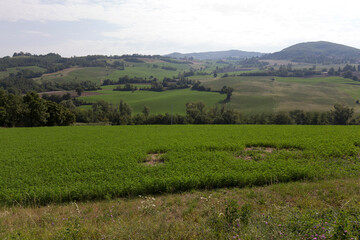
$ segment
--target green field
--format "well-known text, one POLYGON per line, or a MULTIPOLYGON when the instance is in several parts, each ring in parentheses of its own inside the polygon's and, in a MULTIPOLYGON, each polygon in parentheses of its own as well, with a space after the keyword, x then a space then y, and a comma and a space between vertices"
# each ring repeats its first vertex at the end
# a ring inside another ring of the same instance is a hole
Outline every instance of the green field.
MULTIPOLYGON (((175 113, 184 114, 186 109, 185 104, 189 102, 203 101, 207 106, 213 106, 216 104, 220 104, 227 97, 218 93, 193 91, 189 89, 174 90, 170 90, 162 92, 146 91, 137 91, 133 92, 129 91, 111 91, 116 86, 103 86, 101 90, 95 92, 100 93, 102 95, 86 96, 79 98, 87 102, 95 102, 101 100, 109 102, 115 105, 119 104, 120 100, 124 100, 125 102, 129 103, 132 108, 134 113, 139 113, 142 111, 144 106, 150 107, 151 113, 175 113)), ((139 86, 144 86, 140 84, 139 86)))
POLYGON ((86 68, 71 68, 49 74, 46 74, 39 78, 36 79, 41 82, 48 81, 52 81, 61 83, 66 82, 68 83, 77 82, 89 81, 97 83, 100 85, 108 76, 110 74, 115 70, 103 67, 88 67, 86 68))
POLYGON ((360 99, 360 83, 340 77, 293 78, 289 78, 275 77, 273 82, 271 77, 228 77, 226 78, 218 78, 204 82, 205 85, 215 90, 219 90, 224 85, 234 87, 233 96, 229 105, 234 108, 246 113, 249 112, 256 113, 280 111, 288 111, 298 109, 309 111, 329 111, 335 103, 343 103, 354 108, 356 112, 360 112, 360 106, 354 102, 360 99))
POLYGON ((47 204, 53 202, 81 201, 145 194, 171 193, 196 189, 207 189, 227 187, 244 187, 302 180, 313 180, 359 176, 359 154, 360 138, 358 126, 249 126, 245 125, 211 126, 127 126, 28 128, 0 129, 0 161, 1 165, 0 176, 0 204, 47 204))

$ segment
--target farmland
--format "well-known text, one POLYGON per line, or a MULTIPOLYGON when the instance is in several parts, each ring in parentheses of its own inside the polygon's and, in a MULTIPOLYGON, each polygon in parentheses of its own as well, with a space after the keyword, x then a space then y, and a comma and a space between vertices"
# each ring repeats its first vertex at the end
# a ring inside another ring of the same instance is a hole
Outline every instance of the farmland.
MULTIPOLYGON (((114 86, 103 86, 101 90, 94 92, 102 95, 98 95, 81 97, 79 98, 87 102, 95 102, 101 100, 108 102, 115 105, 119 104, 120 100, 123 100, 130 104, 133 109, 134 113, 140 113, 145 105, 151 108, 151 113, 157 114, 158 113, 174 113, 185 114, 185 103, 190 102, 202 101, 209 106, 213 106, 222 102, 225 98, 225 96, 218 93, 193 91, 189 89, 171 90, 163 92, 143 91, 137 91, 133 92, 129 91, 113 91, 114 86)), ((143 87, 147 85, 136 85, 139 87, 143 87)))
POLYGON ((1 154, 0 159, 2 166, 0 173, 1 184, 0 201, 2 205, 18 203, 39 205, 72 201, 80 201, 146 194, 172 193, 197 189, 208 189, 226 187, 260 186, 270 184, 303 180, 316 180, 358 176, 360 167, 359 160, 359 147, 360 143, 359 128, 355 126, 231 126, 125 126, 34 128, 10 129, 0 129, 1 154))
POLYGON ((285 111, 296 109, 301 109, 307 111, 322 111, 329 110, 336 103, 344 103, 354 108, 356 112, 360 113, 360 106, 354 102, 360 99, 360 84, 351 80, 340 77, 289 78, 280 77, 229 77, 225 78, 221 78, 204 81, 204 85, 216 90, 225 85, 233 87, 234 91, 230 106, 243 112, 253 113, 285 111))

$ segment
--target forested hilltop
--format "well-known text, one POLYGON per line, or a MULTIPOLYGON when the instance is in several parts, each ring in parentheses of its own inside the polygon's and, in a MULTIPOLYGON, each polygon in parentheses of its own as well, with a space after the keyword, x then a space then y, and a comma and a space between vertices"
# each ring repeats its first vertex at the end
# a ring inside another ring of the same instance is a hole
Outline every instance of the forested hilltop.
POLYGON ((319 41, 317 42, 312 42, 300 43, 286 48, 281 51, 270 54, 263 56, 263 59, 268 59, 287 60, 295 62, 301 62, 319 64, 334 64, 347 63, 356 63, 360 61, 360 49, 355 48, 339 44, 323 41, 319 41))

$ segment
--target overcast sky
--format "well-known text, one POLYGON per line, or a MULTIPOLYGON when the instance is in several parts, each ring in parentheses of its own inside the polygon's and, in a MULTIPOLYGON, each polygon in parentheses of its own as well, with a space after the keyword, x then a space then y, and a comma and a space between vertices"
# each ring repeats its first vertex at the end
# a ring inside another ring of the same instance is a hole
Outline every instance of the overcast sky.
POLYGON ((11 55, 15 52, 23 51, 35 54, 45 54, 51 52, 59 53, 63 56, 78 56, 96 54, 117 55, 137 53, 142 54, 167 54, 175 51, 184 53, 193 52, 225 50, 235 49, 249 51, 274 52, 299 42, 324 40, 360 48, 360 2, 356 0, 331 1, 325 0, 303 0, 299 1, 281 0, 125 0, 0 0, 0 56, 11 55))

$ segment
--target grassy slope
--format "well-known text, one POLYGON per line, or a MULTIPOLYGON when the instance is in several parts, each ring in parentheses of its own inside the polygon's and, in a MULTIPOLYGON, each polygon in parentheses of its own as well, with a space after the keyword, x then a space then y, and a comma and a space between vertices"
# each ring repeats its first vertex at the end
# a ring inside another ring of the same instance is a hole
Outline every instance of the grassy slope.
POLYGON ((285 78, 275 77, 276 81, 271 81, 271 77, 229 77, 227 78, 219 78, 203 83, 214 89, 220 89, 223 85, 232 86, 235 90, 230 105, 244 112, 266 112, 286 110, 302 109, 308 111, 325 111, 330 110, 335 103, 344 103, 355 108, 356 113, 360 111, 360 107, 354 103, 360 98, 360 84, 351 80, 338 77, 301 78, 285 78))
POLYGON ((358 220, 360 196, 359 187, 359 178, 339 180, 331 180, 307 183, 303 182, 280 184, 270 186, 240 189, 236 188, 158 196, 145 198, 123 198, 98 202, 76 203, 61 205, 52 204, 45 207, 25 208, 21 206, 0 208, 0 238, 5 239, 312 239, 322 237, 337 239, 349 239, 359 234, 359 225, 353 220, 358 220))
POLYGON ((100 85, 102 81, 106 79, 108 75, 109 74, 110 74, 114 71, 113 69, 109 69, 102 67, 90 67, 86 68, 81 68, 77 69, 75 68, 68 70, 70 69, 68 69, 43 76, 37 80, 41 81, 46 81, 67 82, 75 82, 90 81, 98 83, 100 85))
POLYGON ((220 102, 225 99, 225 96, 218 93, 213 93, 194 91, 189 90, 191 89, 173 90, 163 92, 143 91, 128 92, 118 91, 111 91, 115 86, 106 86, 101 90, 96 92, 103 93, 100 95, 81 97, 80 99, 84 100, 88 102, 95 102, 99 100, 104 100, 113 104, 118 105, 121 99, 125 101, 130 104, 133 109, 133 113, 138 113, 142 111, 143 107, 146 106, 150 107, 152 113, 172 113, 170 112, 176 113, 185 114, 185 105, 187 102, 202 101, 208 106, 212 106, 220 102))

